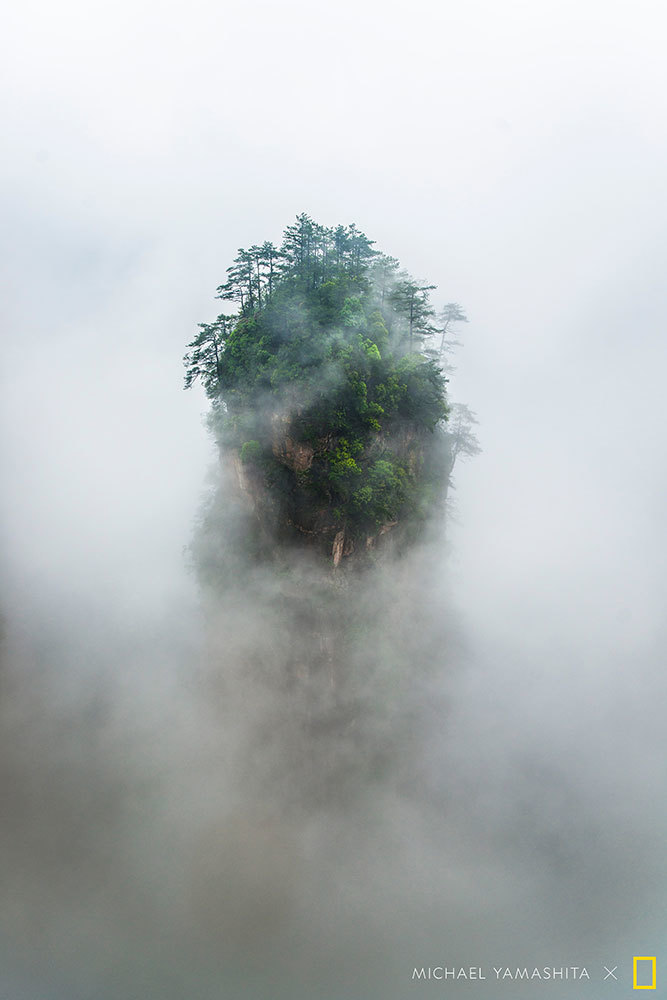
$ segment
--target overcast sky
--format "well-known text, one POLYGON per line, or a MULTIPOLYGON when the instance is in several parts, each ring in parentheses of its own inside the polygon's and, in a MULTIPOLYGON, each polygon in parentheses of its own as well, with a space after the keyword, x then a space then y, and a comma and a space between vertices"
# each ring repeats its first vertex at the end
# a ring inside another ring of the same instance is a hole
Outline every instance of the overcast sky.
MULTIPOLYGON (((459 301, 469 314, 451 393, 478 413, 483 455, 457 470, 457 524, 452 528, 449 573, 477 666, 461 687, 458 735, 474 758, 474 724, 486 730, 502 707, 500 779, 506 780, 517 752, 535 753, 538 732, 551 734, 549 760, 576 744, 585 782, 597 785, 620 728, 625 733, 623 782, 600 793, 603 809, 624 796, 629 808, 651 809, 661 780, 664 643, 666 490, 665 456, 667 83, 664 12, 658 2, 608 3, 569 0, 434 2, 247 3, 25 3, 6 10, 0 44, 3 87, 1 181, 4 353, 2 384, 3 540, 7 614, 23 620, 34 606, 86 608, 113 620, 155 622, 197 600, 182 560, 213 449, 202 425, 202 394, 182 392, 182 355, 198 324, 216 316, 215 290, 238 247, 273 238, 303 210, 325 225, 354 222, 414 275, 439 285, 434 302, 459 301), (635 764, 647 778, 632 784, 635 764)), ((633 937, 620 921, 619 938, 633 937)))
POLYGON ((214 291, 238 246, 278 236, 299 210, 329 224, 352 219, 418 276, 438 284, 437 300, 458 299, 471 315, 454 391, 480 414, 486 456, 461 479, 459 500, 466 508, 466 549, 482 538, 506 564, 512 551, 549 548, 561 562, 573 548, 589 548, 588 526, 599 541, 638 545, 627 522, 659 511, 655 490, 645 490, 658 440, 664 305, 661 283, 664 246, 665 78, 660 12, 657 4, 554 3, 391 4, 346 3, 329 10, 308 3, 168 6, 25 3, 9 10, 2 41, 4 89, 2 178, 6 348, 5 392, 12 547, 25 568, 22 532, 34 565, 40 532, 64 546, 74 522, 89 541, 103 515, 112 560, 129 511, 142 521, 157 494, 170 530, 183 533, 207 448, 197 420, 202 400, 178 395, 181 352, 197 323, 215 315, 214 291), (48 490, 53 498, 47 509, 30 509, 48 490), (488 480, 495 482, 492 528, 488 480))

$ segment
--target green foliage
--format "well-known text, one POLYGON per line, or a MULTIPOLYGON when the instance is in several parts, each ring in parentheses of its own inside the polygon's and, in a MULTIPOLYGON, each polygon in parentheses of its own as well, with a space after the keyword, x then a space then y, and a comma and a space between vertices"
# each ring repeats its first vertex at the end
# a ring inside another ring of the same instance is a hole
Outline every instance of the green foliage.
POLYGON ((325 228, 303 214, 286 230, 280 249, 268 242, 239 251, 218 292, 220 299, 238 304, 238 313, 204 326, 185 356, 187 387, 199 378, 213 402, 211 425, 223 446, 238 449, 242 461, 264 469, 269 486, 284 493, 283 500, 294 508, 290 520, 307 522, 309 514, 324 510, 353 533, 367 531, 420 510, 430 476, 425 441, 447 416, 446 379, 432 351, 420 349, 435 332, 428 295, 433 286, 419 285, 399 270, 398 260, 380 254, 355 225, 325 228), (293 470, 272 457, 275 418, 287 414, 290 439, 310 444, 313 454, 307 469, 293 470), (413 442, 411 457, 394 444, 401 436, 413 442))
POLYGON ((351 445, 346 438, 340 438, 335 451, 326 455, 328 477, 331 488, 336 495, 337 500, 346 502, 349 498, 354 482, 362 471, 354 456, 359 454, 363 446, 357 438, 351 445))
POLYGON ((399 464, 386 459, 379 459, 369 467, 365 485, 356 491, 353 496, 353 503, 366 519, 377 525, 398 520, 407 496, 407 484, 408 476, 405 468, 399 464))
POLYGON ((241 461, 244 465, 251 464, 259 464, 263 456, 263 448, 259 441, 255 440, 251 440, 243 443, 240 450, 240 457, 241 461))

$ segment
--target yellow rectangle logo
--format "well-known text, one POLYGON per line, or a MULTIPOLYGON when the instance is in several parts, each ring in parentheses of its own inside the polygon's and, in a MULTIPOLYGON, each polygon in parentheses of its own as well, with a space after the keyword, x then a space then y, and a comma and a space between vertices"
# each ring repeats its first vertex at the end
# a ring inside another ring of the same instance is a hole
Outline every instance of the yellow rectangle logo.
POLYGON ((635 956, 633 959, 633 989, 656 989, 656 957, 654 956, 649 957, 645 956, 635 956), (637 978, 637 966, 639 962, 652 962, 652 979, 650 985, 638 985, 637 978))

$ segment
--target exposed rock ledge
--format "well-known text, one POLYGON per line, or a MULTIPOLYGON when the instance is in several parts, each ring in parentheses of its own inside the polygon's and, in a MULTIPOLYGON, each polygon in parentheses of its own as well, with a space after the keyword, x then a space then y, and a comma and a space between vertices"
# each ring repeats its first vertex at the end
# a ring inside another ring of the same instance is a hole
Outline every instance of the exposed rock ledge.
MULTIPOLYGON (((238 494, 258 519, 265 537, 277 544, 294 541, 313 549, 318 549, 330 557, 335 571, 353 555, 355 562, 367 560, 380 546, 385 547, 385 539, 399 523, 393 520, 383 524, 363 538, 353 538, 345 527, 341 528, 327 508, 312 509, 295 499, 298 487, 293 496, 276 497, 267 485, 263 472, 252 463, 243 463, 237 450, 220 455, 223 461, 231 459, 234 469, 238 494)), ((313 445, 297 439, 290 433, 290 419, 280 414, 272 416, 272 453, 278 461, 295 474, 307 471, 312 465, 315 453, 313 445)), ((399 446, 411 459, 415 444, 414 439, 407 437, 399 446)))

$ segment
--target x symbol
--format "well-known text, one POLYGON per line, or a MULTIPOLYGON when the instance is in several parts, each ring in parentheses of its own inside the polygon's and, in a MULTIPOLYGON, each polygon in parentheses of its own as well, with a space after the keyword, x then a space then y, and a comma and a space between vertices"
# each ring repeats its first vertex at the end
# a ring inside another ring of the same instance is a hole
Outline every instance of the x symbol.
POLYGON ((606 966, 602 966, 607 974, 604 976, 604 980, 611 978, 617 981, 617 977, 615 973, 618 967, 619 966, 614 966, 614 968, 610 970, 606 966))

